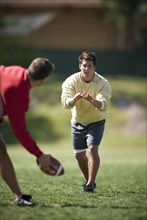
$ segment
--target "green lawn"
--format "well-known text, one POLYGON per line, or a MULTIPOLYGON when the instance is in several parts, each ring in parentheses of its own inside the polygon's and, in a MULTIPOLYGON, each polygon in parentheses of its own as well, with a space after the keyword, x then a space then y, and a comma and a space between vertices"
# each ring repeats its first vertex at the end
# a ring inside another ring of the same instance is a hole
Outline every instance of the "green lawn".
POLYGON ((50 177, 43 174, 38 168, 35 161, 35 158, 27 153, 24 149, 19 146, 10 148, 9 152, 14 163, 19 181, 24 193, 31 193, 37 206, 31 208, 25 207, 15 207, 12 200, 12 195, 2 181, 0 183, 0 212, 1 220, 41 220, 64 220, 62 219, 76 220, 145 220, 147 216, 146 209, 147 202, 146 197, 146 163, 145 148, 143 147, 134 150, 121 148, 117 149, 104 147, 102 146, 100 151, 101 157, 101 166, 96 180, 97 186, 95 193, 89 194, 81 192, 81 186, 84 180, 78 168, 70 146, 66 147, 57 145, 52 147, 44 148, 44 151, 52 153, 55 156, 61 161, 65 169, 65 175, 60 177, 50 177))
POLYGON ((37 206, 32 208, 24 207, 14 207, 11 193, 5 184, 0 179, 0 220, 67 220, 146 220, 147 216, 146 181, 146 134, 131 135, 124 132, 123 128, 127 121, 125 110, 120 108, 116 105, 116 101, 121 97, 138 102, 142 106, 146 106, 146 80, 138 78, 111 78, 110 82, 113 90, 112 103, 110 107, 104 135, 100 148, 101 162, 101 166, 96 180, 97 188, 94 194, 86 194, 81 192, 81 186, 84 180, 79 170, 71 148, 70 127, 70 111, 63 109, 60 102, 61 88, 62 80, 57 77, 52 77, 49 85, 47 84, 43 87, 39 87, 32 92, 32 101, 29 113, 27 114, 28 124, 28 128, 35 139, 46 153, 50 153, 59 159, 64 166, 65 170, 65 175, 61 177, 50 177, 43 174, 37 167, 34 156, 32 156, 21 147, 13 136, 7 120, 3 131, 8 145, 8 150, 14 164, 16 171, 23 193, 31 193, 37 206))

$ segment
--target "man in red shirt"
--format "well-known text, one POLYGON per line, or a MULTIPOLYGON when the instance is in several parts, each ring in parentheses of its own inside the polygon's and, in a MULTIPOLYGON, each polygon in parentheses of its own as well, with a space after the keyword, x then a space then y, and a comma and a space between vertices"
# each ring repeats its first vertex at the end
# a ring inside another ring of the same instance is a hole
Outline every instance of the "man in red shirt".
MULTIPOLYGON (((42 84, 47 80, 49 76, 54 70, 54 64, 46 58, 35 58, 32 62, 28 68, 26 69, 19 66, 0 66, 0 129, 2 129, 3 117, 8 116, 9 121, 13 130, 15 136, 24 147, 32 154, 37 158, 43 170, 51 173, 52 171, 50 168, 50 166, 54 167, 54 164, 51 163, 50 158, 51 155, 44 154, 37 145, 27 130, 26 125, 25 113, 28 111, 29 103, 29 97, 30 89, 34 87, 38 86, 42 84)), ((5 182, 9 187, 14 195, 14 200, 17 205, 32 205, 31 195, 25 195, 21 192, 15 173, 11 160, 7 152, 5 143, 0 130, 0 174, 5 182)))

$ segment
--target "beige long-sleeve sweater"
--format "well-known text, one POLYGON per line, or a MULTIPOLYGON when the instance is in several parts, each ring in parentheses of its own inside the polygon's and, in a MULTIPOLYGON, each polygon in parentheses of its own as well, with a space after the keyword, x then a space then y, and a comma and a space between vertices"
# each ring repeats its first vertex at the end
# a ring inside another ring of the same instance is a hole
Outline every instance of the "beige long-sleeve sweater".
POLYGON ((63 82, 62 87, 61 101, 64 107, 68 109, 71 109, 72 113, 72 117, 71 121, 73 122, 74 121, 85 124, 89 124, 90 123, 99 121, 103 119, 106 119, 108 106, 109 106, 111 95, 111 88, 109 83, 108 80, 99 74, 95 72, 95 76, 93 80, 91 82, 87 83, 83 81, 80 75, 80 71, 70 76, 63 82), (88 94, 97 100, 102 101, 103 105, 103 109, 98 109, 93 106, 92 103, 88 102, 87 100, 83 99, 78 100, 73 108, 70 107, 66 105, 66 99, 68 98, 72 98, 77 93, 82 93, 84 92, 88 94))

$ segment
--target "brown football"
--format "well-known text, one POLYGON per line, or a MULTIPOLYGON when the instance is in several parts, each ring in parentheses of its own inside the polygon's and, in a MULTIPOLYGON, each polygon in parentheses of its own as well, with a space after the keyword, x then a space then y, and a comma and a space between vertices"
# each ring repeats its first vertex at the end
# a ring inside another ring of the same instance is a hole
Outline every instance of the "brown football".
POLYGON ((36 160, 37 164, 42 172, 46 174, 46 175, 53 176, 60 176, 64 174, 64 169, 61 163, 55 158, 51 156, 50 158, 51 162, 55 165, 56 169, 54 169, 50 167, 51 171, 51 172, 43 170, 40 164, 39 163, 38 159, 36 160))

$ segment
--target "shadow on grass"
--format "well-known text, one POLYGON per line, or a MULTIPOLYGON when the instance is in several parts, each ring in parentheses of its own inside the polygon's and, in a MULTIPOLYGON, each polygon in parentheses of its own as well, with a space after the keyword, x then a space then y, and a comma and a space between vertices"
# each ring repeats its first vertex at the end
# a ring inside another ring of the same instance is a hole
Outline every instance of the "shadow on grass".
MULTIPOLYGON (((57 208, 61 208, 72 207, 80 207, 85 209, 88 208, 98 208, 98 206, 95 206, 91 205, 93 206, 86 205, 82 205, 72 204, 58 205, 54 204, 56 205, 51 205, 52 209, 53 207, 57 208)), ((44 207, 44 206, 43 205, 43 207, 44 207)))
MULTIPOLYGON (((36 203, 35 202, 32 206, 28 206, 24 205, 21 206, 16 206, 18 207, 22 208, 23 207, 35 208, 35 207, 50 208, 59 208, 74 207, 89 208, 98 208, 98 206, 92 206, 84 205, 70 204, 61 205, 59 204, 45 205, 40 205, 36 203)), ((4 204, 0 203, 0 207, 2 207, 15 206, 17 205, 13 204, 9 204, 3 203, 4 204)))
MULTIPOLYGON (((58 204, 44 205, 46 204, 42 205, 38 204, 39 203, 35 203, 31 206, 26 206, 24 205, 20 206, 16 206, 21 208, 25 207, 32 208, 39 208, 37 207, 46 208, 71 208, 69 207, 74 208, 79 207, 85 209, 89 209, 89 208, 93 209, 102 208, 120 209, 125 209, 123 210, 132 209, 145 209, 145 207, 141 206, 110 206, 110 208, 107 204, 107 206, 102 204, 100 205, 95 206, 93 205, 86 205, 70 204, 64 204, 62 205, 58 204)), ((0 203, 0 207, 8 207, 13 206, 15 207, 16 205, 12 203, 13 204, 0 203)))
POLYGON ((112 209, 143 209, 143 207, 141 206, 111 206, 112 209))
POLYGON ((114 209, 144 209, 144 207, 140 206, 109 206, 111 207, 102 204, 100 205, 95 206, 93 205, 85 205, 69 204, 62 205, 58 204, 54 204, 52 205, 42 205, 40 206, 39 204, 40 207, 45 208, 69 208, 67 207, 71 208, 70 207, 74 208, 75 207, 79 207, 84 209, 93 208, 91 209, 96 209, 101 207, 102 208, 109 208, 107 207, 114 209))

